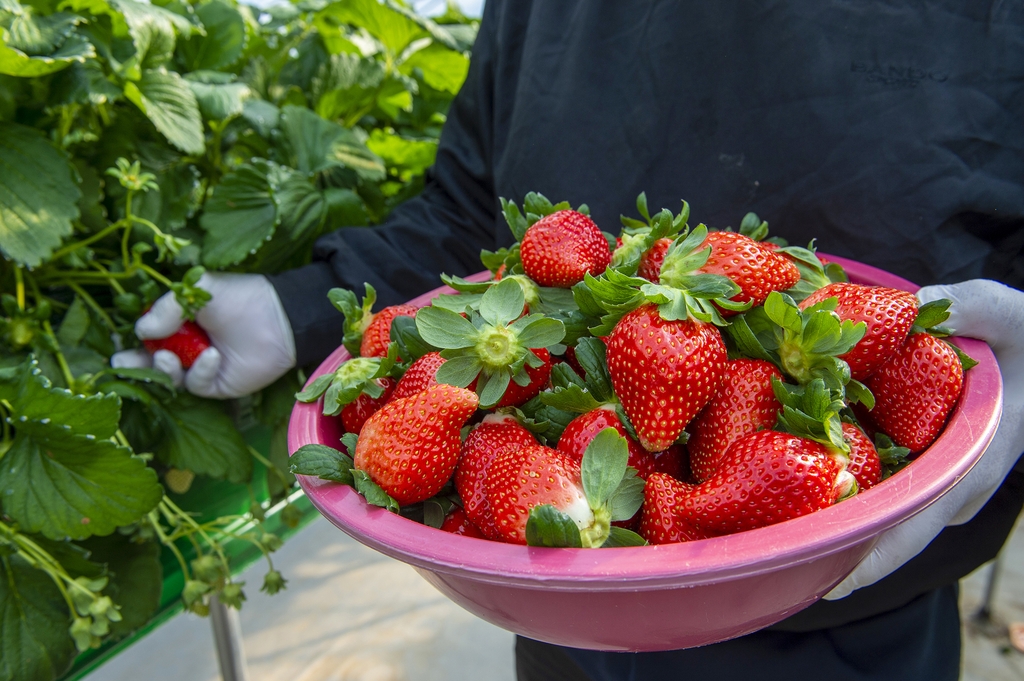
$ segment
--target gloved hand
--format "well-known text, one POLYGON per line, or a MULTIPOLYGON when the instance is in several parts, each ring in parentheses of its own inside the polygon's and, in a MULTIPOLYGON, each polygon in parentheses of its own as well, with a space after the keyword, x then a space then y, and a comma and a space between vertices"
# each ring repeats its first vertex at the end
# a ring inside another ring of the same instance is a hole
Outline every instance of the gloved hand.
POLYGON ((1003 412, 995 436, 979 461, 955 487, 926 509, 883 534, 872 552, 846 579, 824 597, 830 600, 845 597, 855 590, 874 583, 891 573, 922 551, 945 526, 962 524, 970 520, 995 492, 1024 450, 1024 293, 990 280, 972 280, 958 284, 923 287, 917 294, 922 303, 944 298, 952 301, 949 319, 943 325, 959 335, 984 340, 990 345, 997 359, 1003 382, 1003 412))
MULTIPOLYGON (((192 393, 203 397, 230 398, 252 393, 270 384, 295 365, 296 357, 294 338, 286 314, 274 288, 264 276, 249 274, 207 274, 198 281, 198 286, 209 292, 213 298, 196 314, 196 321, 209 335, 212 346, 201 353, 186 373, 177 356, 166 350, 158 350, 152 357, 143 349, 123 351, 112 356, 111 365, 117 367, 151 366, 169 374, 178 386, 183 384, 192 393)), ((176 332, 183 322, 183 311, 173 294, 169 293, 158 299, 151 309, 136 322, 135 331, 140 339, 162 339, 176 332)))

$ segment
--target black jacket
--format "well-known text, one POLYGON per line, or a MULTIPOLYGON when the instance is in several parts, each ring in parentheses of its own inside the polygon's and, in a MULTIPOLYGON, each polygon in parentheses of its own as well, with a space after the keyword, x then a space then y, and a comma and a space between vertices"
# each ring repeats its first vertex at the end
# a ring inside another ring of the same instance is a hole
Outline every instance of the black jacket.
MULTIPOLYGON (((924 285, 986 276, 1020 288, 1024 272, 1024 5, 1003 0, 747 0, 739 2, 657 2, 653 0, 488 0, 466 83, 453 104, 424 194, 400 206, 382 227, 340 229, 317 242, 313 264, 272 278, 294 329, 300 364, 319 361, 339 344, 341 319, 323 294, 334 285, 361 291, 364 280, 377 287, 382 305, 401 302, 439 285, 439 272, 463 275, 482 269, 478 253, 513 241, 499 211, 499 196, 520 200, 530 190, 553 199, 588 204, 599 227, 617 232, 620 214, 633 215, 636 195, 644 189, 653 209, 692 204, 691 223, 734 227, 749 210, 770 221, 772 233, 803 246, 816 237, 819 250, 872 264, 924 285)), ((895 608, 927 590, 954 581, 996 554, 1024 502, 1024 474, 1014 473, 975 523, 945 531, 923 555, 892 577, 836 603, 820 603, 777 626, 797 631, 831 626, 895 608)))

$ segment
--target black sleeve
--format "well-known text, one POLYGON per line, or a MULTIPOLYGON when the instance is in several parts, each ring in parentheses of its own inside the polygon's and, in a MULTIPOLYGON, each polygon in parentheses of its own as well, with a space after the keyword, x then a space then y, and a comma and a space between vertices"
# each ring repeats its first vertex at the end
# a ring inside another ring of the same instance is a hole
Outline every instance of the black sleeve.
POLYGON ((440 285, 439 273, 463 275, 480 270, 480 248, 494 248, 497 205, 491 168, 492 137, 493 63, 496 53, 493 26, 497 2, 488 2, 473 50, 466 82, 452 103, 441 137, 435 164, 428 172, 423 194, 397 207, 384 224, 376 227, 343 228, 321 237, 315 244, 312 264, 268 277, 280 297, 294 333, 299 367, 320 361, 340 345, 343 318, 325 297, 331 287, 350 288, 361 296, 366 281, 378 291, 378 307, 400 303, 440 285))

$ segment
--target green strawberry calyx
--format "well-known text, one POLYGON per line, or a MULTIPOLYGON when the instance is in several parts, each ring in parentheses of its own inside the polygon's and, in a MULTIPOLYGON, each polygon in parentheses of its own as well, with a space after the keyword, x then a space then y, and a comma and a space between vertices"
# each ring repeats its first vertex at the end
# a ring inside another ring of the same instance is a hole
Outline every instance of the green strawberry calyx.
POLYGON ((776 397, 783 406, 778 415, 775 430, 785 432, 823 445, 840 468, 835 483, 838 500, 849 498, 858 492, 857 480, 848 469, 850 462, 850 447, 842 432, 842 413, 846 406, 841 394, 829 389, 823 379, 817 378, 804 385, 787 384, 773 377, 772 386, 776 397))
POLYGON ((333 288, 328 293, 328 299, 345 317, 343 331, 343 345, 353 357, 358 357, 363 335, 373 319, 372 308, 377 298, 375 289, 368 283, 364 283, 366 294, 361 304, 355 293, 349 290, 340 288, 333 288))
POLYGON ((607 365, 605 344, 598 338, 588 337, 579 340, 575 348, 577 360, 584 370, 585 378, 581 378, 567 363, 558 363, 553 367, 551 379, 552 390, 543 392, 537 397, 547 406, 576 414, 583 414, 609 404, 618 404, 618 400, 613 391, 607 365))
POLYGON ((482 294, 478 308, 461 313, 435 305, 421 309, 416 317, 416 327, 424 341, 441 349, 441 355, 447 360, 439 369, 436 377, 439 382, 466 388, 475 381, 482 408, 488 408, 497 404, 512 381, 521 386, 529 385, 530 379, 525 367, 538 368, 544 363, 532 350, 557 346, 565 336, 565 327, 561 321, 539 314, 523 315, 525 300, 522 287, 514 280, 503 280, 482 294))
POLYGON ((637 209, 644 221, 624 216, 620 216, 623 227, 619 238, 622 244, 614 248, 611 266, 621 272, 632 276, 637 272, 643 255, 660 239, 674 237, 686 228, 690 213, 689 204, 684 200, 680 213, 674 215, 667 209, 663 209, 653 217, 649 213, 645 192, 641 192, 637 200, 637 209))
MULTIPOLYGON (((940 325, 949 318, 949 308, 953 303, 948 299, 938 299, 924 304, 919 307, 917 316, 909 333, 927 333, 944 340, 952 334, 951 330, 940 325)), ((947 344, 953 349, 960 361, 964 372, 976 366, 978 362, 965 353, 953 343, 946 340, 947 344)))
POLYGON ((767 360, 779 366, 785 374, 800 384, 806 384, 816 379, 823 379, 830 390, 841 391, 854 383, 853 394, 861 397, 867 388, 860 390, 860 384, 851 381, 849 365, 838 357, 852 349, 866 333, 866 323, 841 320, 835 312, 839 300, 833 297, 801 310, 793 298, 783 293, 771 292, 762 307, 757 307, 735 318, 725 331, 733 344, 744 356, 767 360))
POLYGON ((572 289, 579 309, 584 313, 600 320, 589 329, 594 336, 607 336, 623 316, 644 304, 653 303, 657 305, 661 317, 667 321, 695 319, 721 326, 729 325, 718 310, 742 311, 750 308, 750 303, 738 303, 730 299, 741 292, 739 286, 729 278, 721 275, 695 272, 706 263, 711 251, 710 246, 697 251, 707 238, 707 226, 700 224, 692 230, 679 233, 668 250, 661 271, 661 283, 657 284, 611 267, 598 277, 588 275, 572 289))
POLYGON ((394 358, 389 356, 382 358, 369 358, 359 357, 346 361, 333 372, 316 378, 313 382, 295 395, 296 400, 305 403, 315 402, 323 396, 323 414, 331 416, 339 415, 343 407, 353 402, 363 393, 374 399, 381 397, 384 390, 378 379, 388 376, 394 364, 394 358))
POLYGON ((636 471, 627 465, 628 457, 628 442, 613 428, 606 428, 597 434, 585 451, 581 466, 581 478, 583 490, 592 515, 577 519, 562 511, 546 504, 531 509, 526 528, 527 544, 534 546, 590 548, 639 545, 646 543, 638 535, 622 528, 612 526, 612 522, 626 520, 632 517, 642 506, 644 481, 637 476, 636 471))

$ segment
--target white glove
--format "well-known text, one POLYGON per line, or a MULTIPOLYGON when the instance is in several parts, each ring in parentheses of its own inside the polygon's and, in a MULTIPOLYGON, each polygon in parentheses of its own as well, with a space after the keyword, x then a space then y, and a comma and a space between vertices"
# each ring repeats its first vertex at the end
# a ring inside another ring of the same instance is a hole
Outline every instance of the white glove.
MULTIPOLYGON (((274 288, 264 276, 251 274, 207 274, 200 278, 198 286, 209 292, 213 298, 196 314, 196 321, 209 335, 212 346, 201 353, 188 371, 184 370, 178 357, 168 350, 158 350, 151 358, 145 350, 132 350, 115 353, 110 359, 113 367, 133 367, 152 366, 170 375, 178 386, 183 384, 192 394, 214 398, 232 398, 252 393, 270 384, 295 365, 296 355, 294 339, 287 316, 274 288)), ((141 340, 165 338, 176 332, 183 322, 183 311, 173 294, 168 293, 157 300, 150 310, 136 322, 135 333, 141 340)))
POLYGON ((990 280, 972 280, 958 284, 923 287, 917 294, 922 303, 944 298, 951 300, 950 317, 943 325, 959 335, 984 340, 990 345, 997 359, 1003 382, 1003 408, 1000 423, 992 441, 977 464, 948 492, 926 509, 883 534, 873 550, 846 579, 824 597, 830 600, 842 598, 859 588, 875 583, 901 566, 922 551, 945 526, 962 524, 970 520, 995 492, 1024 450, 1024 293, 990 280))

